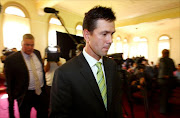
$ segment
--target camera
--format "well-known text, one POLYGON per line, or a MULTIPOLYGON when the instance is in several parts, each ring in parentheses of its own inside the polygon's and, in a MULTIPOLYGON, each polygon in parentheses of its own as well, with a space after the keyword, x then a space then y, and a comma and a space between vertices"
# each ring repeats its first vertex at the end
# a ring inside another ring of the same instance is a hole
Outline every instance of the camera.
POLYGON ((46 55, 45 53, 45 59, 47 59, 47 61, 51 61, 58 62, 59 61, 60 53, 60 47, 58 46, 48 46, 45 50, 46 55))
POLYGON ((13 51, 11 49, 5 48, 2 50, 2 54, 5 56, 7 56, 13 53, 13 51))
POLYGON ((1 56, 1 62, 4 63, 6 58, 6 57, 15 52, 13 49, 4 48, 2 51, 3 56, 1 56))

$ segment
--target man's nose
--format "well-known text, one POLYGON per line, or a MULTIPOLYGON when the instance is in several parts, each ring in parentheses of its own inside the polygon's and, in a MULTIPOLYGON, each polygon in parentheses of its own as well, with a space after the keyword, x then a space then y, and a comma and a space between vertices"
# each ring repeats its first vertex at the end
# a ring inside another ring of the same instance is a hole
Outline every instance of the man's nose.
POLYGON ((113 41, 113 37, 114 36, 110 35, 108 37, 108 42, 110 45, 113 41))

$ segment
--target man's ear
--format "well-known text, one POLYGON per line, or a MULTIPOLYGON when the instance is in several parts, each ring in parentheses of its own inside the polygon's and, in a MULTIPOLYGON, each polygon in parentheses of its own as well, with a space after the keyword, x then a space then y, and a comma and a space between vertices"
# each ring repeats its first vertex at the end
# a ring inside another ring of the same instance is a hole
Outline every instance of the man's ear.
POLYGON ((84 40, 85 38, 86 42, 89 42, 90 32, 86 29, 84 29, 83 32, 84 40))

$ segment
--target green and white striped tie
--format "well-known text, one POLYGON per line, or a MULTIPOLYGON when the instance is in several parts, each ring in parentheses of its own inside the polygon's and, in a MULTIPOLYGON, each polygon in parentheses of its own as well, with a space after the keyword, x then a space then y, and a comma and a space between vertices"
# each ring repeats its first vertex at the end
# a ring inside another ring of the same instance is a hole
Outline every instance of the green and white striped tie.
POLYGON ((95 64, 98 69, 97 74, 97 82, 101 93, 101 97, 102 96, 105 107, 107 110, 107 94, 105 80, 101 65, 101 64, 102 63, 98 62, 95 64))

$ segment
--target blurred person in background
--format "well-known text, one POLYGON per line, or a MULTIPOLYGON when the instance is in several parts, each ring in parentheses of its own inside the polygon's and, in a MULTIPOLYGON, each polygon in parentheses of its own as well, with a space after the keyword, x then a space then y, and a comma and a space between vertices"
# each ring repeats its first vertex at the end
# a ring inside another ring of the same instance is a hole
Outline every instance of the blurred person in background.
POLYGON ((177 86, 180 86, 180 64, 177 65, 177 69, 174 73, 175 78, 176 77, 177 86))
POLYGON ((36 108, 37 114, 37 118, 48 118, 48 105, 47 96, 45 88, 46 83, 45 79, 45 75, 41 55, 39 51, 34 49, 34 36, 31 34, 25 34, 21 43, 22 47, 21 51, 16 52, 8 56, 5 61, 5 73, 7 85, 8 89, 7 89, 9 105, 9 116, 10 118, 14 118, 14 100, 16 99, 18 103, 18 106, 20 114, 20 118, 30 118, 30 112, 32 107, 36 108))
POLYGON ((176 70, 173 59, 169 58, 169 50, 165 49, 163 50, 162 51, 162 59, 161 57, 159 61, 158 78, 158 82, 160 89, 160 113, 164 114, 167 113, 168 109, 168 101, 170 94, 171 94, 174 80, 173 72, 176 70))
POLYGON ((48 104, 50 101, 50 93, 53 80, 55 70, 60 66, 64 64, 65 62, 66 64, 66 60, 63 58, 59 57, 59 61, 56 61, 54 60, 55 61, 46 59, 45 58, 44 63, 45 67, 44 65, 45 74, 46 82, 47 88, 46 86, 47 90, 46 88, 48 97, 48 104))
POLYGON ((77 56, 84 50, 82 49, 86 46, 83 44, 78 44, 76 47, 76 56, 77 56))

